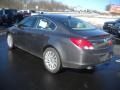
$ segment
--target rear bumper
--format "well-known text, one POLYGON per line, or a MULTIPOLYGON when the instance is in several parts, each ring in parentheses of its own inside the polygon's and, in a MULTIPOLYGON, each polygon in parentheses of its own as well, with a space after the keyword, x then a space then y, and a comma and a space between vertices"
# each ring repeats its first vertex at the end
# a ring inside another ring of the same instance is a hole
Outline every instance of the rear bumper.
POLYGON ((110 60, 111 60, 112 56, 113 56, 112 49, 110 48, 101 50, 87 51, 83 51, 82 55, 80 51, 79 53, 77 52, 76 54, 72 55, 74 57, 70 57, 69 55, 68 59, 69 58, 68 60, 70 60, 72 61, 66 61, 65 64, 64 62, 65 67, 74 68, 85 68, 89 66, 94 66, 98 64, 101 64, 110 60), (72 58, 72 60, 71 59, 70 58, 72 58))
MULTIPOLYGON (((85 56, 82 60, 79 60, 81 61, 77 63, 73 63, 69 66, 72 68, 85 68, 89 66, 94 66, 98 64, 101 64, 108 61, 112 58, 112 54, 108 53, 107 54, 95 55, 89 55, 85 56)), ((70 64, 70 63, 69 62, 69 64, 70 64)))

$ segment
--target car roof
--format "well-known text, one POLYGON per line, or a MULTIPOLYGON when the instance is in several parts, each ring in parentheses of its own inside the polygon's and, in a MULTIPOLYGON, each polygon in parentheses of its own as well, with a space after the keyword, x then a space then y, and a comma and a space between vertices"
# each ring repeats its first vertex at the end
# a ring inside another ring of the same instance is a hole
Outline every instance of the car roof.
POLYGON ((72 16, 68 16, 59 14, 39 14, 41 15, 37 15, 35 16, 40 16, 52 19, 57 20, 66 19, 72 16))

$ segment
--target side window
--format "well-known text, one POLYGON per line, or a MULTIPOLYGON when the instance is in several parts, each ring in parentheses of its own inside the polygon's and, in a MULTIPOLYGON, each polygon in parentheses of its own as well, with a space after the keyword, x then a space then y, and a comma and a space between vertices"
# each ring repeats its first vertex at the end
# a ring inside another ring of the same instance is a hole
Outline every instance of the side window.
POLYGON ((115 27, 120 28, 120 23, 116 23, 115 26, 115 27))
POLYGON ((120 19, 119 19, 115 21, 118 23, 120 23, 120 19))
POLYGON ((26 18, 18 24, 22 26, 25 27, 34 27, 34 26, 36 22, 36 18, 34 17, 30 17, 26 18))
POLYGON ((2 9, 1 11, 0 9, 0 15, 4 14, 3 13, 2 9))
POLYGON ((37 28, 39 28, 43 30, 54 30, 56 27, 54 23, 46 19, 39 19, 38 23, 37 28))

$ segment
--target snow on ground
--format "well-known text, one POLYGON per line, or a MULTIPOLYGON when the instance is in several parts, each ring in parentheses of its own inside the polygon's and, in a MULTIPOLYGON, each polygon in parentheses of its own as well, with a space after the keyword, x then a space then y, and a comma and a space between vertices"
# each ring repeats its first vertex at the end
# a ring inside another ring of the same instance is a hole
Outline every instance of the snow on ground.
POLYGON ((101 27, 103 26, 104 22, 111 21, 115 21, 117 19, 113 18, 107 18, 103 17, 105 18, 95 17, 76 17, 78 18, 91 23, 91 24, 101 27))
POLYGON ((120 16, 104 15, 94 14, 84 14, 83 12, 83 14, 76 12, 49 12, 47 13, 57 14, 61 14, 69 16, 73 16, 88 22, 101 28, 103 27, 104 22, 113 21, 114 21, 119 18, 120 18, 120 16))

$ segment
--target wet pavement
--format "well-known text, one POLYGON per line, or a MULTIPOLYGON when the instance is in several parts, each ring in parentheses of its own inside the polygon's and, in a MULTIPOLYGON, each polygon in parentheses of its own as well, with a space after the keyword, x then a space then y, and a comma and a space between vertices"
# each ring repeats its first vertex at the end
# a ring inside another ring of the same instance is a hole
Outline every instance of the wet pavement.
POLYGON ((120 63, 115 62, 116 59, 119 59, 120 52, 120 48, 119 45, 115 45, 114 52, 119 56, 114 56, 114 57, 111 61, 104 64, 100 65, 97 66, 94 72, 93 71, 70 69, 64 69, 64 71, 60 73, 55 75, 51 74, 45 70, 42 60, 42 59, 36 57, 28 53, 17 48, 13 49, 15 50, 9 51, 8 49, 6 41, 5 33, 1 34, 0 35, 0 90, 120 90, 120 63))

